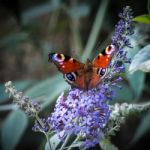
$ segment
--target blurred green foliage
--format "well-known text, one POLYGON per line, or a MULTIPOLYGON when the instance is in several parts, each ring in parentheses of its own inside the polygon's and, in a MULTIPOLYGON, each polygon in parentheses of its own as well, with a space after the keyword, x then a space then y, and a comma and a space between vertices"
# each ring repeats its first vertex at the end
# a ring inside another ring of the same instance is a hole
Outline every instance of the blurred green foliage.
POLYGON ((2 146, 3 150, 11 150, 15 148, 23 134, 24 133, 27 126, 27 120, 28 122, 26 114, 23 111, 19 110, 14 110, 13 112, 9 114, 9 115, 3 124, 2 129, 1 136, 2 146), (9 145, 8 143, 9 140, 9 145), (10 135, 11 133, 11 137, 10 135))
MULTIPOLYGON (((134 20, 140 23, 135 23, 135 29, 138 30, 135 36, 131 37, 131 41, 133 48, 128 50, 129 57, 132 58, 149 42, 149 26, 144 24, 140 25, 141 22, 144 23, 150 24, 150 0, 148 2, 148 15, 146 11, 145 13, 147 1, 120 1, 112 2, 108 0, 95 1, 80 1, 76 0, 70 1, 62 0, 40 1, 37 2, 33 1, 21 1, 22 6, 15 1, 14 2, 15 6, 10 7, 9 2, 3 1, 1 7, 1 11, 4 15, 0 16, 0 46, 1 52, 0 94, 0 111, 3 112, 1 108, 6 105, 11 107, 5 107, 5 113, 1 113, 1 148, 5 150, 11 150, 16 148, 20 149, 24 146, 19 145, 22 135, 25 134, 25 129, 27 125, 31 126, 28 122, 25 113, 18 109, 16 110, 11 106, 11 102, 5 93, 4 82, 8 80, 12 80, 16 88, 21 91, 34 100, 41 103, 43 110, 48 110, 43 113, 41 111, 41 115, 50 114, 53 110, 53 106, 58 96, 64 91, 70 87, 63 79, 62 75, 58 74, 58 72, 53 65, 47 63, 47 55, 49 51, 55 51, 67 54, 78 58, 85 61, 88 58, 97 54, 108 44, 110 44, 111 38, 110 36, 114 30, 114 26, 117 21, 118 12, 122 9, 123 6, 130 5, 137 16, 134 20), (98 50, 95 50, 95 45, 100 41, 101 45, 98 50)), ((136 72, 129 75, 128 69, 122 77, 126 80, 121 84, 122 89, 115 88, 114 90, 115 96, 113 102, 142 102, 150 100, 150 84, 149 75, 142 72, 136 72)), ((149 113, 146 117, 142 116, 141 123, 136 133, 134 141, 138 142, 139 139, 150 129, 149 124, 149 113)), ((36 139, 34 134, 34 140, 37 150, 41 143, 36 139)), ((33 134, 30 127, 29 133, 26 138, 31 138, 28 135, 33 134)), ((28 143, 30 149, 32 149, 32 144, 28 143)), ((55 141, 55 136, 50 139, 55 141)), ((57 142, 55 146, 60 142, 57 138, 57 142)))

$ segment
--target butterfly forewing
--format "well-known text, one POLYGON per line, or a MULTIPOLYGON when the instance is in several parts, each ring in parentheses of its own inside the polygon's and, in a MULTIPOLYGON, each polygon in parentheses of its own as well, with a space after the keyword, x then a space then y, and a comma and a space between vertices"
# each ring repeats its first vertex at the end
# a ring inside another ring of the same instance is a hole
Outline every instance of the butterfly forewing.
POLYGON ((51 60, 55 65, 56 63, 57 68, 64 74, 72 72, 76 72, 78 70, 82 69, 84 65, 85 64, 81 63, 78 61, 68 56, 66 56, 62 54, 54 53, 50 53, 49 56, 49 60, 51 60))
POLYGON ((105 50, 101 53, 99 53, 99 55, 94 58, 93 63, 93 67, 102 68, 107 68, 110 63, 111 60, 114 52, 115 50, 115 49, 114 45, 110 45, 108 46, 107 46, 105 50))

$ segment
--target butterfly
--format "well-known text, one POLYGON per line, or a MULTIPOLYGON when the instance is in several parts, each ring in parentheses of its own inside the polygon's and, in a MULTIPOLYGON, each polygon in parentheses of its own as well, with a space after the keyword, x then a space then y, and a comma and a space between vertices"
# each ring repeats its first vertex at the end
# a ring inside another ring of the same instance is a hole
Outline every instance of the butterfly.
POLYGON ((91 62, 88 58, 85 64, 71 57, 67 56, 63 54, 56 53, 52 53, 48 54, 48 60, 53 62, 57 67, 59 71, 63 74, 66 81, 73 87, 85 90, 91 89, 97 86, 103 79, 107 73, 109 64, 110 64, 111 60, 115 50, 115 46, 114 45, 110 45, 106 47, 106 49, 101 53, 99 53, 91 62))

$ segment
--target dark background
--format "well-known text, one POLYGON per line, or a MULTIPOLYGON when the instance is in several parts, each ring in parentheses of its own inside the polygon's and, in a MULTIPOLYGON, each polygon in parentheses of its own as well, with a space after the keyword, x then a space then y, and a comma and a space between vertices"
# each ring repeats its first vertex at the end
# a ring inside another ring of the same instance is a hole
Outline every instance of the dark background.
MULTIPOLYGON (((55 1, 37 0, 0 0, 0 74, 1 92, 5 92, 2 87, 5 82, 10 80, 16 83, 21 83, 21 88, 24 92, 35 83, 39 82, 47 78, 54 76, 58 73, 56 68, 51 64, 48 63, 47 53, 48 54, 50 50, 63 53, 80 59, 80 54, 77 54, 77 49, 83 48, 80 50, 85 52, 84 48, 88 39, 97 11, 101 2, 100 0, 59 0, 55 1), (81 45, 77 45, 74 39, 73 29, 77 26, 80 34, 81 45), (80 12, 73 11, 71 15, 70 11, 75 5, 80 7, 79 11, 80 12), (27 87, 21 82, 25 81, 27 87), (76 18, 76 13, 78 16, 78 12, 80 16, 76 18), (79 6, 85 6, 87 7, 81 7, 79 6)), ((130 5, 133 10, 135 16, 147 14, 147 0, 138 1, 136 0, 110 0, 107 9, 99 35, 96 42, 95 49, 103 42, 104 47, 112 41, 110 36, 113 31, 118 20, 118 12, 120 12, 125 5, 130 5)), ((141 114, 136 114, 132 116, 129 116, 125 124, 121 128, 120 132, 117 133, 116 136, 112 137, 112 143, 122 150, 127 149, 136 150, 149 149, 145 146, 150 147, 150 133, 148 132, 137 141, 134 145, 130 145, 138 126, 141 122, 145 115, 145 113, 141 114)), ((34 121, 30 118, 29 124, 19 143, 16 147, 17 150, 30 149, 43 149, 45 142, 44 136, 40 133, 34 133, 31 129, 34 121)), ((144 87, 138 99, 139 102, 148 101, 150 94, 150 85, 149 74, 146 74, 145 78, 144 87)), ((0 123, 1 125, 10 112, 10 110, 0 112, 0 123)), ((1 102, 1 105, 6 104, 10 104, 12 100, 8 100, 4 95, 2 99, 6 99, 1 102)), ((139 23, 141 30, 149 27, 139 23)), ((46 108, 42 115, 46 115, 49 113, 48 108, 46 108)), ((93 51, 92 56, 98 53, 97 51, 93 51)), ((150 31, 149 28, 146 32, 150 31)))

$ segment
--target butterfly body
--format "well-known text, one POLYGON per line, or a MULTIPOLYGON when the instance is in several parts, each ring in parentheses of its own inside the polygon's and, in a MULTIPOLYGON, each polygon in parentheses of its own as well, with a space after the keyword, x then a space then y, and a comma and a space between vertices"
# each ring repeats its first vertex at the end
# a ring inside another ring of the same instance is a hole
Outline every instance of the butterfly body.
MULTIPOLYGON (((77 77, 75 82, 71 84, 73 85, 71 86, 79 87, 77 88, 85 89, 87 90, 92 88, 96 86, 99 82, 99 77, 96 72, 97 70, 98 69, 94 68, 92 62, 89 60, 87 60, 87 61, 83 66, 82 68, 76 71, 76 73, 77 77)), ((67 81, 69 80, 65 80, 69 83, 71 83, 67 81)))
POLYGON ((107 68, 111 60, 114 50, 114 46, 112 45, 108 47, 107 47, 104 52, 99 54, 93 61, 90 61, 88 58, 85 64, 78 61, 68 56, 66 56, 62 54, 54 53, 50 53, 49 56, 49 60, 53 62, 57 67, 59 71, 63 73, 65 80, 73 87, 74 87, 86 90, 96 87, 101 81, 106 74, 107 72, 107 68))

